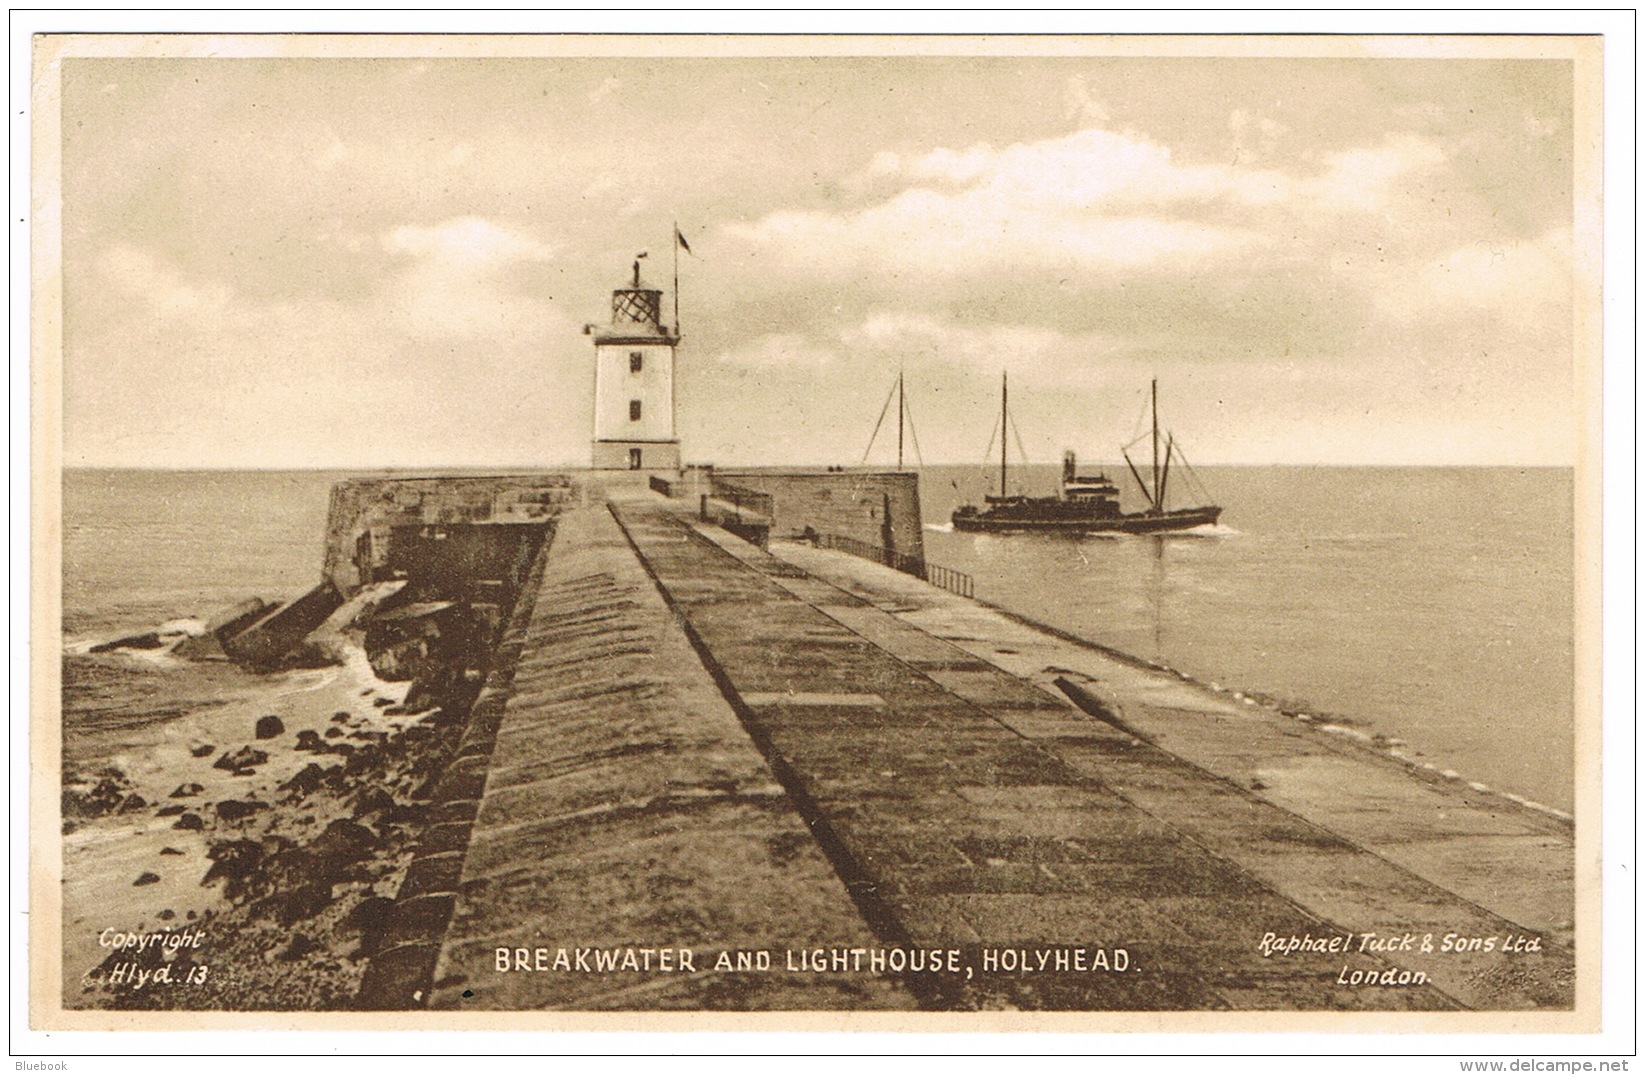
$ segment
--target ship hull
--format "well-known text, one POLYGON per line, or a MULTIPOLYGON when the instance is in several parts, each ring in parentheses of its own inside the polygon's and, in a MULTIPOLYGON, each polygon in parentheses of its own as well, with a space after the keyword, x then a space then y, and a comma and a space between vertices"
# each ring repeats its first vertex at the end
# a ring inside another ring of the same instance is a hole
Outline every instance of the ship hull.
POLYGON ((954 513, 952 520, 955 530, 969 532, 1035 532, 1069 534, 1110 533, 1145 534, 1160 534, 1184 531, 1217 523, 1221 510, 1217 505, 1173 510, 1160 513, 1135 513, 1082 519, 1076 518, 1048 518, 1014 517, 997 513, 954 513))

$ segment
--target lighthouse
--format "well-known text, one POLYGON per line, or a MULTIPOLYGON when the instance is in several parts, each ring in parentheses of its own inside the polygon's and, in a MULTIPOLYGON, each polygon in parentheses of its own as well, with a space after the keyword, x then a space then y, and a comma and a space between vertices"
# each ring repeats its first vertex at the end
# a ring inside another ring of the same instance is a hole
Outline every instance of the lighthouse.
POLYGON ((678 327, 661 323, 662 291, 647 286, 641 279, 639 260, 635 260, 630 285, 613 290, 610 324, 589 326, 594 339, 596 369, 592 463, 596 469, 677 470, 680 465, 680 447, 675 431, 674 398, 675 349, 679 342, 678 327))

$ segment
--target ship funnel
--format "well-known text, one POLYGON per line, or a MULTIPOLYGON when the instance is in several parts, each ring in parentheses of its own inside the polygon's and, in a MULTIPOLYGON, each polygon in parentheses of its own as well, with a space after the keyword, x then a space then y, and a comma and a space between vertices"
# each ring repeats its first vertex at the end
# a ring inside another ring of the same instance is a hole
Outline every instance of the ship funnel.
POLYGON ((1075 481, 1076 469, 1076 456, 1072 450, 1065 450, 1063 457, 1063 484, 1070 484, 1075 481))

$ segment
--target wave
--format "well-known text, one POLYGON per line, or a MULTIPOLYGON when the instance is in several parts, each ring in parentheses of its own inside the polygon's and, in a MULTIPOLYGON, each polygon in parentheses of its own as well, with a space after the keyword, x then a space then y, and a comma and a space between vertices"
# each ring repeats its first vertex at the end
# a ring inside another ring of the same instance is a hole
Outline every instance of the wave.
POLYGON ((1483 782, 1469 779, 1460 772, 1413 756, 1406 740, 1349 726, 1351 720, 1335 714, 1328 715, 1311 712, 1304 708, 1282 705, 1269 697, 1226 687, 1214 681, 1201 681, 1167 666, 1155 666, 1247 706, 1263 708, 1295 720, 1320 732, 1354 741, 1363 747, 1377 751, 1414 770, 1421 770, 1446 780, 1461 783, 1475 791, 1500 797, 1532 810, 1567 821, 1573 820, 1573 814, 1535 800, 1499 789, 1483 782))

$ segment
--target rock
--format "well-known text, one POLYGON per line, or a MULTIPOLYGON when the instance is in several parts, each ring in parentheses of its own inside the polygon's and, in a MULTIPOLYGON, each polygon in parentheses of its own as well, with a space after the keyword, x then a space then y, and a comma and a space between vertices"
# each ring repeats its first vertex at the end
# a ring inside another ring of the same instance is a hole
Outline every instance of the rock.
POLYGON ((61 797, 62 813, 65 818, 86 818, 103 816, 120 808, 131 790, 131 784, 120 770, 112 767, 99 772, 97 780, 88 787, 65 787, 61 797))
POLYGON ((340 727, 331 727, 325 733, 325 738, 335 738, 342 737, 345 733, 344 729, 340 727))
POLYGON ((134 887, 150 885, 156 883, 161 879, 159 875, 153 872, 145 871, 133 883, 134 887))
POLYGON ((195 746, 191 747, 190 752, 193 757, 199 758, 209 756, 216 751, 216 747, 212 744, 206 743, 202 743, 195 746))
POLYGON ((158 854, 162 855, 179 856, 186 854, 182 851, 173 847, 168 846, 161 849, 158 854))
POLYGON ((277 790, 286 791, 294 791, 304 795, 309 794, 316 790, 326 775, 328 770, 315 763, 311 763, 291 778, 278 786, 277 790))
POLYGON ((270 804, 253 800, 234 800, 230 799, 217 803, 215 809, 219 818, 225 821, 238 821, 250 816, 255 813, 270 808, 270 804))
POLYGON ((379 697, 374 700, 373 704, 378 708, 385 708, 396 704, 393 699, 384 697, 379 697))
POLYGON ((343 866, 357 861, 366 855, 377 843, 377 837, 366 827, 354 821, 339 819, 331 822, 317 839, 310 844, 309 850, 323 861, 329 869, 326 876, 336 876, 343 866))
POLYGON ((204 820, 197 814, 190 812, 181 814, 173 825, 174 829, 189 831, 199 831, 205 828, 204 820))
POLYGON ((276 715, 270 714, 259 718, 255 726, 255 739, 262 740, 276 738, 284 733, 285 727, 282 720, 276 715))
POLYGON ((186 914, 186 920, 193 921, 198 917, 197 912, 193 910, 189 910, 186 914))
POLYGON ((204 790, 201 784, 189 782, 179 785, 170 795, 171 798, 186 798, 198 795, 204 790))
POLYGON ((156 811, 156 817, 172 817, 182 814, 186 808, 182 803, 164 805, 156 811))
POLYGON ((273 899, 275 917, 281 926, 288 926, 323 912, 331 904, 331 887, 329 883, 307 882, 290 891, 277 894, 273 899))
POLYGON ((265 856, 262 873, 264 881, 275 891, 298 888, 303 882, 321 878, 321 864, 319 859, 309 851, 301 848, 286 847, 265 856))
POLYGON ((88 652, 101 654, 120 649, 128 649, 151 650, 161 648, 164 644, 156 631, 114 639, 92 646, 88 652))
POLYGON ((226 752, 213 763, 214 768, 235 772, 266 763, 269 755, 264 751, 243 745, 238 751, 226 752))
POLYGON ((351 910, 341 923, 343 932, 359 933, 360 945, 356 958, 373 955, 377 952, 387 931, 394 904, 392 899, 374 896, 363 900, 351 910))
POLYGON ((170 921, 176 918, 176 912, 168 908, 158 912, 156 917, 161 921, 170 921))
POLYGON ((299 932, 294 934, 287 947, 279 954, 278 958, 283 961, 294 961, 309 953, 317 950, 321 947, 319 943, 307 934, 299 932))
POLYGON ((317 731, 306 729, 298 732, 295 743, 294 750, 301 752, 324 752, 324 741, 317 731))
POLYGON ((366 789, 358 794, 354 801, 353 818, 357 820, 375 813, 386 813, 392 811, 397 805, 393 797, 382 788, 373 786, 366 789))
POLYGON ((219 636, 219 641, 226 654, 237 663, 254 671, 269 671, 279 666, 283 658, 299 647, 311 632, 342 604, 342 595, 328 579, 294 601, 257 618, 249 626, 228 636, 219 636))
POLYGON ((203 886, 220 879, 227 880, 226 893, 231 899, 240 895, 244 887, 241 883, 261 865, 265 858, 265 849, 258 841, 247 839, 239 839, 214 844, 207 853, 213 863, 200 882, 203 886))
POLYGON ((121 814, 132 812, 136 810, 141 809, 149 805, 146 799, 135 793, 127 795, 119 809, 121 814))
POLYGON ((414 803, 405 805, 397 805, 384 816, 384 821, 405 825, 423 825, 427 822, 429 809, 426 805, 414 803))
MULTIPOLYGON (((382 751, 377 746, 367 745, 356 749, 350 750, 345 765, 345 774, 350 775, 364 775, 383 762, 382 751)), ((339 749, 347 744, 338 744, 339 749)))
POLYGON ((261 910, 272 915, 280 925, 287 926, 322 912, 331 902, 331 875, 323 858, 306 850, 288 849, 268 857, 261 871, 261 880, 271 894, 258 906, 261 910))
MULTIPOLYGON (((331 723, 342 723, 353 719, 353 714, 348 711, 335 711, 331 718, 331 723)), ((367 689, 363 694, 369 694, 371 690, 367 689)))

